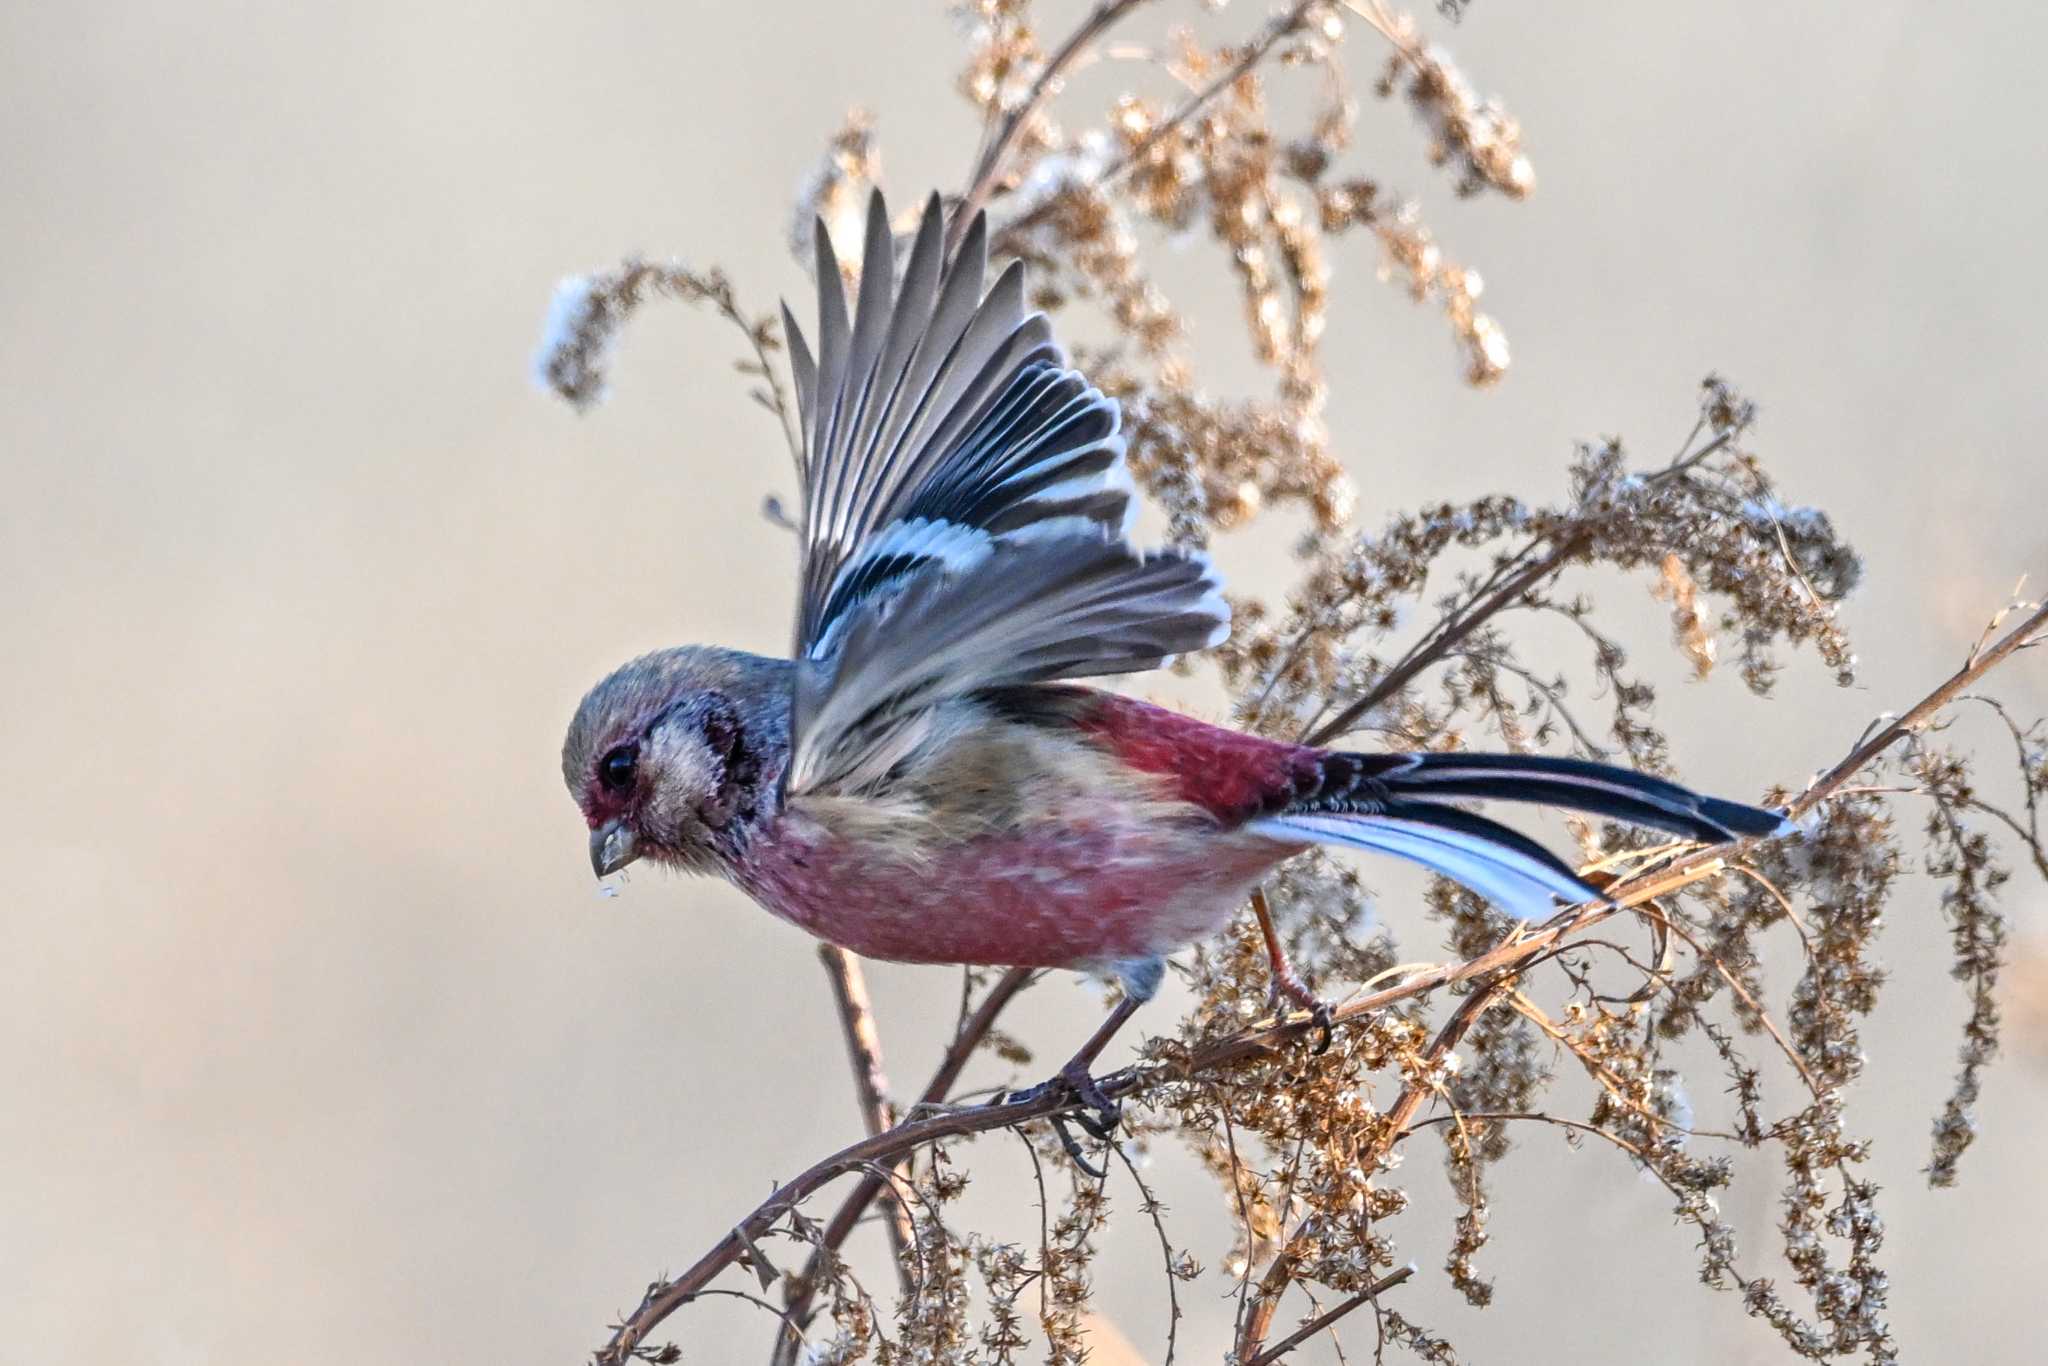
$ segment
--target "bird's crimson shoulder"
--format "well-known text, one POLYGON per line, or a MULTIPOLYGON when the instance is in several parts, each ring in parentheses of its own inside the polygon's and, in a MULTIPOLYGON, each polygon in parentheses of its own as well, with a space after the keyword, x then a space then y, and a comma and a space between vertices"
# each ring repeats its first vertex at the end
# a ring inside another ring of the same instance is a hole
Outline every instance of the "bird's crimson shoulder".
POLYGON ((1132 769, 1167 780, 1171 794, 1208 812, 1225 825, 1234 825, 1283 807, 1319 781, 1324 754, 1316 749, 1226 729, 1135 699, 1099 692, 1075 712, 1074 724, 1132 769))

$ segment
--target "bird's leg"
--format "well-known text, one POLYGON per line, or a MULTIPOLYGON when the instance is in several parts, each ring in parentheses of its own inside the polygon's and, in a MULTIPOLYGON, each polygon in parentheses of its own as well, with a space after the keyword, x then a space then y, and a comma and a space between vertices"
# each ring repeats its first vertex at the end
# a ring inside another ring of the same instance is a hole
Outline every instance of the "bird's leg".
POLYGON ((1058 1073, 1057 1081, 1069 1088, 1091 1113, 1076 1116, 1076 1121, 1094 1137, 1106 1140, 1121 1118, 1120 1106, 1102 1091, 1091 1071, 1092 1064, 1143 1001, 1127 993, 1090 1037, 1058 1073))
MULTIPOLYGON (((1053 1078, 1027 1090, 998 1100, 1036 1100, 1056 1091, 1068 1092, 1085 1108, 1070 1118, 1097 1141, 1110 1142, 1121 1119, 1120 1105, 1105 1093, 1091 1071, 1093 1064, 1136 1010, 1155 995, 1164 973, 1163 957, 1119 961, 1114 970, 1125 991, 1123 998, 1053 1078)), ((1064 1125, 1064 1117, 1056 1114, 1051 1119, 1066 1151, 1082 1170, 1099 1179, 1102 1173, 1087 1161, 1064 1125)))
MULTIPOLYGON (((1085 1108, 1070 1117, 1091 1137, 1102 1143, 1112 1142, 1121 1116, 1121 1106, 1104 1093, 1091 1071, 1091 1065, 1142 1001, 1127 994, 1055 1077, 1027 1094, 1039 1094, 1048 1088, 1069 1090, 1085 1108)), ((1105 1173, 1090 1162, 1066 1126, 1065 1116, 1055 1113, 1050 1120, 1068 1156, 1090 1177, 1099 1181, 1105 1173)))
POLYGON ((1021 1101, 1036 1101, 1055 1091, 1069 1091, 1094 1114, 1076 1119, 1098 1139, 1110 1132, 1120 1117, 1119 1106, 1103 1092, 1090 1071, 1091 1065, 1143 1001, 1127 994, 1075 1054, 1047 1081, 1018 1092, 999 1094, 992 1103, 998 1104, 1021 1101))
POLYGON ((1251 892, 1251 903, 1267 949, 1270 973, 1269 1000, 1277 1011, 1283 998, 1309 1011, 1321 1038, 1314 1051, 1318 1056, 1328 1050, 1333 1040, 1333 1012, 1330 1006, 1315 995, 1293 970, 1273 923, 1269 907, 1261 887, 1251 892))

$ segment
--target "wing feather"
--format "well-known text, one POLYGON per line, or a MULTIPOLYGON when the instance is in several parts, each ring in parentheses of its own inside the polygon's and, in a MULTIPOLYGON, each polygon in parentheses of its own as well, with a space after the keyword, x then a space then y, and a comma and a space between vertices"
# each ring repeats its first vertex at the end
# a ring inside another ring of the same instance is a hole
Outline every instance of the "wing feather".
POLYGON ((1097 532, 997 545, 965 570, 934 562, 918 568, 894 594, 868 597, 844 622, 829 658, 804 660, 798 674, 789 790, 859 790, 885 779, 890 766, 916 745, 939 703, 989 688, 1156 668, 1176 655, 1216 644, 1228 630, 1228 611, 1206 555, 1169 550, 1145 555, 1097 532))
POLYGON ((809 467, 808 451, 815 425, 817 385, 817 368, 808 344, 786 304, 782 308, 783 329, 790 349, 792 375, 798 404, 799 428, 804 443, 798 453, 799 476, 805 475, 809 467))
POLYGON ((818 343, 815 355, 785 308, 802 431, 803 557, 796 649, 800 662, 793 789, 872 781, 915 744, 931 708, 978 687, 1144 669, 1219 639, 1229 617, 1205 558, 1174 553, 1143 556, 1127 544, 1134 499, 1118 405, 1069 368, 1044 315, 1027 312, 1022 266, 1013 262, 984 294, 989 243, 985 218, 977 214, 950 263, 945 259, 943 207, 930 197, 897 283, 894 236, 879 194, 870 202, 855 312, 850 317, 837 258, 823 224, 817 226, 818 343))
POLYGON ((813 447, 814 465, 816 456, 830 449, 843 399, 844 380, 849 357, 850 327, 841 272, 829 235, 821 220, 815 226, 816 271, 819 294, 819 336, 817 390, 820 407, 813 424, 818 434, 813 447))

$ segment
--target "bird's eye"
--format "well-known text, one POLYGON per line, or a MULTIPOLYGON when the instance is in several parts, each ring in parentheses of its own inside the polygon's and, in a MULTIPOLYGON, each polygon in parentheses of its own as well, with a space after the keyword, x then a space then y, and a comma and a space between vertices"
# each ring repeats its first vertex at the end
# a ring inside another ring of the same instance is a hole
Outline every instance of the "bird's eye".
POLYGON ((598 776, 600 784, 606 791, 615 793, 624 791, 633 784, 638 753, 637 745, 627 744, 616 747, 605 755, 598 766, 598 776))

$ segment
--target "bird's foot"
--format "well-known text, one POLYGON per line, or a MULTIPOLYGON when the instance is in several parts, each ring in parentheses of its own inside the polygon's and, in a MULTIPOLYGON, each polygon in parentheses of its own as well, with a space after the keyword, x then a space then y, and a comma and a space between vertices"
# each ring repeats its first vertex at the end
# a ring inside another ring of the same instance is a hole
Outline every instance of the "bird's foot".
POLYGON ((1086 1066, 1077 1061, 1069 1063, 1059 1074, 1026 1090, 998 1095, 991 1104, 1032 1103, 1051 1098, 1076 1101, 1080 1109, 1056 1111, 1048 1117, 1068 1157, 1091 1178, 1101 1180, 1105 1173, 1088 1159, 1067 1125, 1069 1119, 1092 1139, 1105 1144, 1113 1142, 1122 1117, 1121 1104, 1106 1094, 1086 1066))
POLYGON ((1121 1104, 1108 1096, 1087 1068, 1071 1064, 1060 1073, 1059 1081, 1070 1090, 1085 1108, 1074 1116, 1075 1122, 1099 1141, 1110 1141, 1121 1121, 1121 1104))
POLYGON ((1291 1005, 1308 1011, 1313 1028, 1318 1036, 1311 1055, 1319 1057, 1328 1051, 1334 1040, 1334 1011, 1331 1005, 1316 995, 1292 972, 1275 975, 1269 988, 1269 1004, 1275 1013, 1276 1020, 1280 1019, 1286 1007, 1291 1005))
POLYGON ((1276 928, 1263 889, 1253 889, 1250 900, 1268 955, 1270 972, 1269 1003, 1275 1014, 1276 1023, 1280 1020, 1284 1001, 1309 1010, 1313 1026, 1321 1036, 1313 1051, 1313 1056, 1320 1056, 1331 1047, 1333 1040, 1334 1011, 1314 993, 1294 971, 1276 928))
POLYGON ((1085 1109, 1074 1117, 1091 1135, 1101 1138, 1114 1131, 1121 1118, 1121 1105, 1108 1096, 1085 1067, 1070 1062, 1062 1071, 1046 1081, 1022 1090, 999 1093, 989 1101, 990 1105, 1033 1104, 1055 1097, 1077 1102, 1085 1109))

